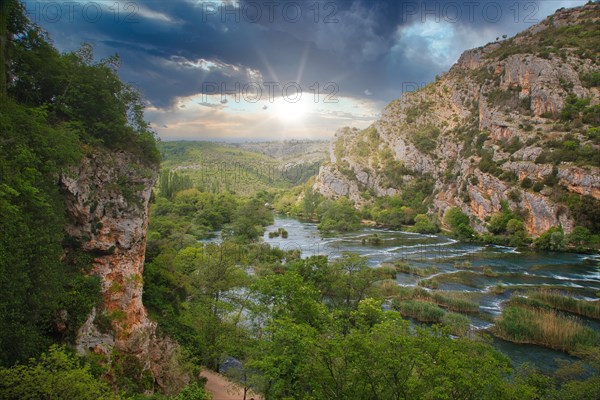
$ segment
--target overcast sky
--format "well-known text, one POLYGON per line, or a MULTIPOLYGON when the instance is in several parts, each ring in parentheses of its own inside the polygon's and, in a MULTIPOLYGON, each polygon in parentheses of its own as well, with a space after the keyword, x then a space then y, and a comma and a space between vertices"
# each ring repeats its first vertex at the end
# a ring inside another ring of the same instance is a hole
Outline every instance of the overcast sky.
POLYGON ((137 85, 148 101, 146 117, 163 140, 180 139, 251 140, 305 138, 329 138, 341 126, 365 127, 375 120, 385 105, 409 88, 424 85, 449 68, 464 50, 486 44, 505 34, 511 36, 551 14, 558 8, 584 4, 586 0, 488 1, 320 0, 289 1, 285 0, 141 0, 128 2, 115 0, 77 1, 27 1, 25 5, 30 18, 49 32, 56 46, 62 51, 76 50, 82 42, 93 43, 98 59, 117 53, 121 58, 120 74, 123 80, 137 85))

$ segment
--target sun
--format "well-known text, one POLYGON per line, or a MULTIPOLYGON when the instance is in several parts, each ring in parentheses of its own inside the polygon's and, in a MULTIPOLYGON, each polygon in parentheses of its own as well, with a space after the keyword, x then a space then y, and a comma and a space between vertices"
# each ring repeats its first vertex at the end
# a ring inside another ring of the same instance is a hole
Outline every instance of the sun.
POLYGON ((277 98, 271 106, 277 118, 286 123, 297 123, 306 119, 312 108, 311 99, 305 93, 298 101, 294 102, 288 100, 282 97, 281 98, 277 98))

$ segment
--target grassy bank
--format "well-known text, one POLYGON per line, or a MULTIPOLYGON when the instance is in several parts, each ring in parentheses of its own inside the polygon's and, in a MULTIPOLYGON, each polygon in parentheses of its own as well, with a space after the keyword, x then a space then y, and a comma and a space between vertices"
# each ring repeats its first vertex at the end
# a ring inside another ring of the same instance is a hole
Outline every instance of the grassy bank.
POLYGON ((420 277, 425 277, 430 276, 441 271, 435 267, 415 267, 411 266, 406 263, 397 263, 393 265, 393 266, 396 271, 402 273, 419 276, 420 277))
POLYGON ((558 291, 540 289, 540 290, 526 292, 528 297, 541 303, 558 310, 565 311, 586 317, 600 320, 600 301, 590 301, 580 300, 567 296, 563 295, 558 291))
POLYGON ((446 308, 447 310, 462 313, 479 313, 479 304, 471 299, 472 295, 462 292, 431 292, 418 287, 414 288, 401 287, 397 293, 398 300, 409 300, 413 299, 435 303, 437 305, 446 308))
POLYGON ((597 346, 600 342, 600 335, 591 329, 585 326, 577 318, 563 316, 555 311, 542 308, 531 307, 520 305, 509 305, 503 309, 501 316, 497 320, 492 332, 497 336, 503 339, 517 343, 527 343, 540 345, 558 350, 570 352, 582 347, 597 346))
POLYGON ((402 316, 409 317, 421 322, 434 323, 439 323, 448 327, 453 334, 458 335, 465 335, 468 331, 470 326, 470 322, 469 318, 461 314, 446 311, 435 304, 425 300, 406 300, 394 302, 394 306, 399 310, 402 316))

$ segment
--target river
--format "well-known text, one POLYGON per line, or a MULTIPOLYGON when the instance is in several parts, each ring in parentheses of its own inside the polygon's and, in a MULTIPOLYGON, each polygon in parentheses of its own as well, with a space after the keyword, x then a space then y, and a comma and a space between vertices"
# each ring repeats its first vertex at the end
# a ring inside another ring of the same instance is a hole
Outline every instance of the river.
MULTIPOLYGON (((567 290, 578 299, 597 300, 596 294, 600 289, 600 257, 573 253, 520 252, 514 248, 500 246, 465 243, 440 235, 425 235, 393 230, 365 227, 356 232, 341 234, 331 237, 321 236, 315 223, 302 222, 293 218, 277 216, 273 225, 267 227, 264 237, 266 243, 288 250, 296 249, 301 251, 302 257, 317 255, 326 255, 333 260, 346 251, 357 253, 367 258, 369 265, 376 266, 386 262, 406 261, 413 267, 434 267, 438 269, 434 276, 439 283, 438 290, 473 292, 480 305, 480 312, 488 317, 483 319, 472 317, 473 329, 484 329, 491 326, 490 318, 500 314, 502 302, 509 299, 514 288, 547 286, 567 290), (279 237, 269 238, 268 233, 283 227, 289 234, 287 239, 279 237), (501 284, 505 292, 496 295, 487 289, 501 284), (458 264, 469 265, 469 270, 460 270, 454 267, 458 264), (377 244, 368 241, 377 234, 377 244)), ((560 359, 572 359, 568 355, 538 346, 530 345, 520 345, 494 339, 494 346, 509 356, 515 364, 529 362, 546 371, 555 370, 560 359)), ((421 277, 399 273, 396 279, 399 285, 415 286, 421 277)), ((584 319, 586 324, 600 331, 600 322, 584 319)))

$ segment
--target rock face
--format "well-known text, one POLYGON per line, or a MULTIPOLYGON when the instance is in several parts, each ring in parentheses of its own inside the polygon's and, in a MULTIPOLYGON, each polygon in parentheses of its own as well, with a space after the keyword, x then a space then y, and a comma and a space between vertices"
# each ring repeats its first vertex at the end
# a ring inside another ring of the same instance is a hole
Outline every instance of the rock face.
POLYGON ((442 217, 448 207, 457 206, 472 217, 472 224, 480 233, 485 231, 485 220, 501 209, 503 203, 522 213, 528 233, 535 237, 551 227, 560 225, 568 233, 578 222, 564 200, 571 195, 584 196, 589 205, 600 199, 600 170, 597 159, 578 155, 600 153, 598 139, 589 134, 589 129, 600 125, 597 114, 600 101, 600 91, 596 83, 590 83, 585 77, 598 73, 600 41, 600 5, 596 3, 572 9, 560 9, 552 16, 512 38, 465 52, 451 69, 434 82, 389 104, 378 121, 364 131, 348 128, 341 129, 331 142, 329 162, 321 167, 314 189, 331 198, 346 196, 359 208, 375 196, 387 196, 401 193, 406 182, 419 177, 428 177, 436 183, 428 203, 430 212, 442 217), (588 103, 567 120, 559 115, 574 98, 588 103), (563 142, 570 142, 569 150, 563 142), (577 153, 576 147, 585 151, 577 153))
POLYGON ((92 273, 100 278, 102 302, 98 309, 93 309, 85 324, 80 329, 77 342, 78 351, 83 353, 89 351, 106 356, 109 363, 115 352, 133 358, 143 376, 154 381, 150 387, 177 388, 177 372, 172 368, 177 364, 172 361, 177 354, 177 345, 168 339, 160 338, 156 333, 156 323, 150 320, 142 303, 143 280, 142 275, 144 263, 151 191, 157 176, 157 168, 142 164, 131 154, 124 152, 109 152, 105 150, 91 150, 78 167, 61 177, 60 183, 66 204, 69 220, 66 230, 71 239, 85 252, 93 256, 92 273))

